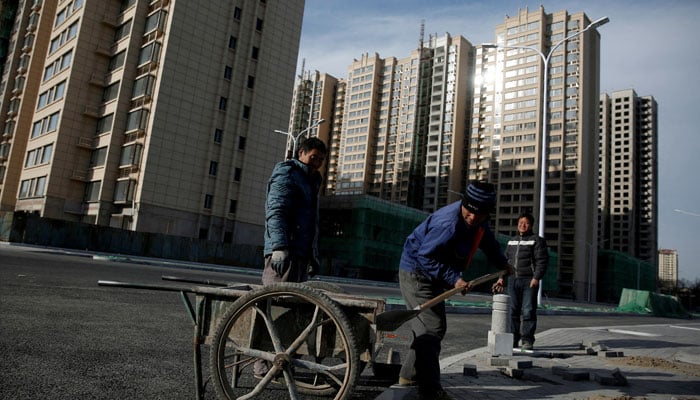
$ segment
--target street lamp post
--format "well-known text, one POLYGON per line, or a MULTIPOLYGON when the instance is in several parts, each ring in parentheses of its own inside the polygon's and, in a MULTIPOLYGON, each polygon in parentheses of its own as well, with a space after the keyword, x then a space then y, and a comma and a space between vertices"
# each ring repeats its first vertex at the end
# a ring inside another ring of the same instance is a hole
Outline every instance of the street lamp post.
MULTIPOLYGON (((273 132, 287 135, 292 141, 293 145, 292 154, 291 158, 296 157, 298 138, 300 137, 310 130, 325 122, 325 119, 320 119, 315 121, 315 122, 305 129, 301 131, 296 135, 292 134, 294 133, 278 130, 276 130, 273 132)), ((287 159, 286 154, 287 154, 285 149, 285 159, 287 159)))
MULTIPOLYGON (((547 160, 546 153, 547 149, 548 131, 547 115, 548 109, 548 80, 549 70, 548 65, 551 57, 556 49, 561 45, 567 41, 582 34, 588 30, 595 28, 609 22, 609 17, 604 17, 592 22, 583 29, 562 39, 554 45, 546 55, 537 48, 530 46, 515 46, 487 43, 482 45, 483 48, 524 49, 533 51, 540 55, 543 63, 543 92, 542 96, 543 100, 542 108, 541 151, 541 166, 539 216, 538 233, 540 237, 544 238, 545 224, 545 196, 546 192, 547 160)), ((538 304, 541 304, 542 286, 540 283, 538 294, 538 304)))

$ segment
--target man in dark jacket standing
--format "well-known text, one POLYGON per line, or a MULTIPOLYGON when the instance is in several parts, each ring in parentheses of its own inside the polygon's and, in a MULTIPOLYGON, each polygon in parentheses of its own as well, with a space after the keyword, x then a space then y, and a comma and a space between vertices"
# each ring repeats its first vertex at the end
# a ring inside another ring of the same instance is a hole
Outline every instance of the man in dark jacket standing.
POLYGON ((264 247, 265 264, 261 281, 264 285, 280 282, 302 282, 307 280, 309 268, 314 269, 318 268, 318 199, 322 178, 319 170, 325 160, 327 149, 323 141, 313 136, 302 142, 298 151, 298 159, 287 160, 276 165, 269 180, 267 190, 264 247))
MULTIPOLYGON (((322 177, 319 171, 327 155, 327 148, 324 142, 317 138, 313 137, 302 142, 298 151, 297 158, 278 163, 275 167, 268 182, 266 202, 266 215, 264 241, 264 267, 262 277, 263 286, 281 282, 303 282, 308 280, 309 272, 315 272, 318 268, 318 221, 319 191, 322 181, 322 177)), ((254 374, 259 380, 268 372, 269 366, 263 360, 257 360, 254 364, 254 374)))
POLYGON ((540 282, 546 271, 548 260, 548 253, 546 241, 533 233, 532 228, 535 219, 530 213, 522 213, 518 219, 518 234, 510 239, 505 253, 509 263, 513 267, 514 273, 509 277, 507 286, 510 299, 511 332, 513 333, 513 346, 517 347, 522 338, 522 349, 531 350, 534 344, 537 321, 536 311, 537 307, 537 295, 540 282))
MULTIPOLYGON (((487 255, 490 262, 499 268, 510 271, 507 261, 489 226, 489 214, 495 204, 496 196, 493 185, 485 182, 474 182, 469 184, 461 200, 437 210, 416 228, 406 239, 399 267, 400 288, 408 309, 412 309, 441 294, 447 289, 459 287, 469 290, 469 284, 461 277, 478 247, 487 255)), ((399 385, 417 385, 420 399, 442 400, 450 398, 441 387, 439 359, 442 340, 446 332, 446 314, 444 300, 411 320, 412 342, 400 373, 399 385)), ((504 282, 502 277, 497 283, 501 288, 504 282)))

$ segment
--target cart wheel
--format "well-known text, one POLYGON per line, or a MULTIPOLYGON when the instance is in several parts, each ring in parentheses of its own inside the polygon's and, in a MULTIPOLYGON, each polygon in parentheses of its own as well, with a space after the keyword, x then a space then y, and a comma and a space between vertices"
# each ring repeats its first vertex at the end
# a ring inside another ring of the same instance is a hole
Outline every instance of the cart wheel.
POLYGON ((250 292, 236 300, 222 317, 214 333, 210 355, 210 368, 215 389, 221 399, 247 399, 256 396, 264 390, 281 390, 279 383, 285 383, 290 398, 297 399, 297 393, 321 396, 333 395, 336 400, 349 399, 359 372, 359 358, 355 335, 347 317, 339 305, 324 294, 303 284, 293 283, 281 283, 263 287, 250 292), (253 364, 259 360, 265 360, 270 371, 260 380, 253 378, 253 364))
POLYGON ((322 281, 308 281, 303 283, 304 284, 318 290, 325 291, 333 293, 337 293, 346 294, 347 292, 341 286, 334 283, 322 281))

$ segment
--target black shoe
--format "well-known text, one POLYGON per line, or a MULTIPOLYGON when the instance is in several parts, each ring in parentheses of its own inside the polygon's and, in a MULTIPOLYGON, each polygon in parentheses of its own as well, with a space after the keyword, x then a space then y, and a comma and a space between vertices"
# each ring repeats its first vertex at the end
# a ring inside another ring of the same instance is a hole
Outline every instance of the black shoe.
POLYGON ((530 342, 523 341, 521 348, 524 350, 533 350, 533 344, 534 343, 530 342))

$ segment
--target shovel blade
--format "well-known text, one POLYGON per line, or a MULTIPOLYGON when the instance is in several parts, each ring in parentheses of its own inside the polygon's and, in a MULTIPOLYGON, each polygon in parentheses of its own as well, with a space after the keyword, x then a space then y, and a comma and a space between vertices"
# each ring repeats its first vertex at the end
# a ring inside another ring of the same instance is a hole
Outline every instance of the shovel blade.
POLYGON ((376 316, 375 325, 376 323, 377 330, 390 332, 391 331, 395 331, 405 323, 413 318, 421 312, 421 310, 392 310, 381 313, 376 316))

